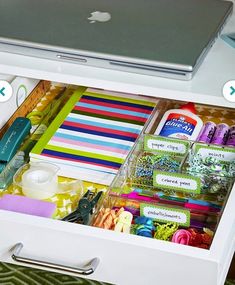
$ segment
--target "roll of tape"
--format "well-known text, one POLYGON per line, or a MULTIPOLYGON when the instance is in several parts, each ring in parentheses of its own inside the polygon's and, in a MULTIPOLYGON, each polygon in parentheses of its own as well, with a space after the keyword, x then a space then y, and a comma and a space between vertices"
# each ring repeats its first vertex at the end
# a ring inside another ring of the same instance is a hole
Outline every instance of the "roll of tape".
POLYGON ((22 178, 22 191, 24 195, 31 198, 40 199, 46 199, 51 197, 56 194, 57 190, 58 182, 57 174, 56 176, 55 172, 47 168, 46 169, 42 168, 35 168, 27 170, 23 173, 22 178))

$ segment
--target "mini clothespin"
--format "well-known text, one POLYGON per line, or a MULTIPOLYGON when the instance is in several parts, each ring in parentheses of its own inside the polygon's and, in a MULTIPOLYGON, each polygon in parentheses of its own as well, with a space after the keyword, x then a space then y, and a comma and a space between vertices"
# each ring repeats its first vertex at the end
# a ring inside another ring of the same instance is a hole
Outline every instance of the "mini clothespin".
POLYGON ((133 217, 133 216, 130 212, 126 211, 123 211, 119 216, 117 219, 117 222, 115 226, 114 231, 119 232, 130 233, 130 229, 133 217))

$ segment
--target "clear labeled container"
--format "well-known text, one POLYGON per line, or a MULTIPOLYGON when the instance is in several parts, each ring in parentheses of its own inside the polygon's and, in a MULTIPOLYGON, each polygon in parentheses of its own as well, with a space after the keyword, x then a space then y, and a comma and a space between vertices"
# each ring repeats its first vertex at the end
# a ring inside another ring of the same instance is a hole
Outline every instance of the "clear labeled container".
POLYGON ((100 210, 96 214, 93 221, 94 226, 103 227, 107 229, 115 230, 116 223, 120 218, 121 213, 126 212, 132 215, 131 225, 129 225, 129 233, 176 242, 181 234, 189 241, 184 244, 205 248, 209 248, 221 216, 234 182, 234 153, 232 149, 223 147, 166 138, 146 134, 138 140, 133 150, 110 187, 109 194, 100 206, 100 210), (223 160, 213 157, 216 154, 226 158, 223 160), (194 240, 206 240, 200 244, 194 240))

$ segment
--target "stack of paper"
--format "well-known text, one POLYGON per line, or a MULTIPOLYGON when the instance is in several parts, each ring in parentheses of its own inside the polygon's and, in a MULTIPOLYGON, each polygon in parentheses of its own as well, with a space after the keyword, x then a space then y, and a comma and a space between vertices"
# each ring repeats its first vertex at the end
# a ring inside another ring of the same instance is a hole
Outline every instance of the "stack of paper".
POLYGON ((105 94, 105 92, 96 93, 87 91, 83 88, 79 88, 72 96, 34 148, 30 154, 31 161, 47 161, 55 164, 60 167, 59 175, 109 185, 124 161, 154 109, 156 103, 143 100, 115 95, 105 94))

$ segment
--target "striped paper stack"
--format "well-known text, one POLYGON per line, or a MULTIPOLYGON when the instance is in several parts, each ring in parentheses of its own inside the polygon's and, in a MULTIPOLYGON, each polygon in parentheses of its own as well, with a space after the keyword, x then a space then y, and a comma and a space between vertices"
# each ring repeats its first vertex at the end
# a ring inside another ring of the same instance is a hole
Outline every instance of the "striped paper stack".
POLYGON ((73 95, 58 115, 40 140, 36 145, 30 154, 31 161, 47 161, 56 164, 60 167, 59 175, 85 180, 102 184, 109 185, 112 181, 144 127, 152 112, 156 104, 155 102, 134 99, 130 96, 126 97, 113 95, 103 92, 97 93, 86 91, 80 87, 73 95))

